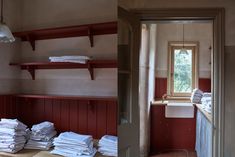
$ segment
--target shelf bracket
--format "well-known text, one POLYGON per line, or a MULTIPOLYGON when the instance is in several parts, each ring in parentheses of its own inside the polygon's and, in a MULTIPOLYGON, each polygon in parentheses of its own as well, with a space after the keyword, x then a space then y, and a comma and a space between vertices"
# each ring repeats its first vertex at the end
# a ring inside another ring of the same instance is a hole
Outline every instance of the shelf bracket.
POLYGON ((88 35, 90 42, 90 46, 93 47, 94 45, 94 37, 93 32, 91 27, 88 27, 88 35))
POLYGON ((33 35, 28 35, 26 36, 27 38, 28 43, 29 42, 31 46, 33 51, 35 51, 35 39, 33 35))
POLYGON ((91 80, 94 80, 94 70, 90 63, 88 63, 88 70, 90 74, 91 80))
POLYGON ((32 80, 35 80, 35 69, 28 66, 27 69, 30 74, 32 78, 32 80))

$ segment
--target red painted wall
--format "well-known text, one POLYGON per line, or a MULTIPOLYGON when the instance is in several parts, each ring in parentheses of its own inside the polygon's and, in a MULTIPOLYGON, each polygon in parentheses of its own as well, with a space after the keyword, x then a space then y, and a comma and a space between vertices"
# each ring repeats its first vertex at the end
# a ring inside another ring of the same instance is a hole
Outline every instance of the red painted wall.
POLYGON ((13 96, 0 96, 0 118, 16 118, 18 119, 30 127, 34 124, 47 120, 53 122, 58 132, 69 131, 73 131, 79 133, 85 134, 89 134, 93 136, 93 138, 99 138, 106 134, 117 135, 117 101, 93 100, 81 100, 59 99, 37 98, 16 98, 13 96))
MULTIPOLYGON (((165 118, 165 106, 163 105, 152 105, 151 108, 151 151, 153 154, 156 152, 168 149, 185 149, 194 150, 195 148, 195 134, 196 120, 195 118, 191 119, 165 118)), ((155 81, 155 98, 161 98, 163 94, 167 93, 167 78, 156 78, 155 81)), ((211 90, 211 80, 209 79, 200 78, 199 81, 199 89, 200 89, 205 92, 210 92, 211 90)))
POLYGON ((193 117, 195 118, 165 118, 165 106, 163 105, 152 105, 151 108, 151 153, 154 154, 161 151, 172 149, 184 149, 193 150, 195 149, 196 129, 196 116, 193 117))
MULTIPOLYGON (((167 78, 156 78, 155 81, 155 98, 162 98, 162 95, 167 93, 167 78)), ((199 89, 200 89, 205 92, 210 92, 211 90, 211 79, 207 78, 209 79, 205 78, 200 78, 199 81, 199 89)))

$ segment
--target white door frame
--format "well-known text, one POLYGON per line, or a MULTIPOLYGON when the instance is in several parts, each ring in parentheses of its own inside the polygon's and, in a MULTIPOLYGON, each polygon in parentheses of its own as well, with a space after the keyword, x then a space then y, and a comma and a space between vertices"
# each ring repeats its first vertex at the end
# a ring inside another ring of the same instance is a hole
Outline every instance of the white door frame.
POLYGON ((214 49, 213 54, 213 77, 212 81, 213 93, 214 104, 213 113, 213 117, 212 121, 213 125, 213 157, 224 157, 224 133, 225 115, 224 110, 225 112, 224 97, 224 60, 225 38, 225 9, 223 8, 173 8, 161 9, 155 8, 157 9, 136 9, 130 10, 134 13, 138 15, 141 21, 154 21, 171 20, 169 21, 176 20, 213 20, 213 37, 214 41, 213 45, 214 49))

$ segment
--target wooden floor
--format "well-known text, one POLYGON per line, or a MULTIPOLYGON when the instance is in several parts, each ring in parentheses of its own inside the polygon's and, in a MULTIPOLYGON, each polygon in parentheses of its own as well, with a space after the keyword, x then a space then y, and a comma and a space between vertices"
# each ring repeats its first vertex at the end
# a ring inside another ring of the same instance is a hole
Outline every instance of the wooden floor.
POLYGON ((197 157, 196 152, 193 152, 185 150, 180 150, 176 151, 167 151, 160 153, 159 154, 150 156, 151 157, 197 157))

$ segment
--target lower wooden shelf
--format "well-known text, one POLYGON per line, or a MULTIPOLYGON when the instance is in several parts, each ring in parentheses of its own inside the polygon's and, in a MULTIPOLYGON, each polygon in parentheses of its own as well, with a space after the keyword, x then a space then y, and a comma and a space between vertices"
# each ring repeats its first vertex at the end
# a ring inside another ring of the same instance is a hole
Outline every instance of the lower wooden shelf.
POLYGON ((35 80, 35 71, 38 69, 88 69, 88 70, 90 74, 91 80, 94 80, 94 69, 97 68, 117 68, 117 60, 90 60, 85 64, 77 63, 59 62, 38 62, 20 63, 11 63, 8 65, 13 66, 18 66, 23 70, 28 70, 33 80, 35 80))

